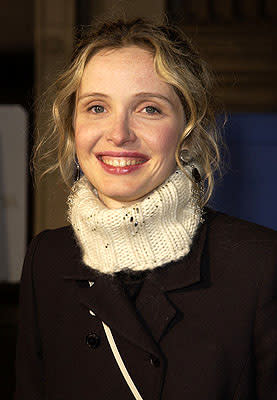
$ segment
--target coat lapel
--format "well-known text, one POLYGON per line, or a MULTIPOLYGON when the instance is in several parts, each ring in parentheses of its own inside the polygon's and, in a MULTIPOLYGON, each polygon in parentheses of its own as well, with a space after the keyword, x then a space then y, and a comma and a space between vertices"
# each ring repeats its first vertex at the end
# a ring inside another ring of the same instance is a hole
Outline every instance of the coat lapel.
POLYGON ((76 286, 78 295, 78 300, 88 308, 88 315, 90 310, 113 331, 115 331, 137 346, 158 357, 160 356, 160 351, 151 334, 145 328, 138 314, 135 309, 134 305, 129 299, 119 281, 111 278, 107 275, 96 273, 94 270, 90 269, 81 263, 79 258, 75 256, 75 273, 64 276, 64 279, 73 281, 76 286))
POLYGON ((136 307, 126 295, 119 281, 114 279, 107 275, 98 273, 80 262, 80 251, 74 258, 74 264, 73 273, 63 278, 75 281, 80 302, 90 310, 113 330, 144 350, 159 357, 160 353, 158 342, 170 331, 175 324, 182 319, 182 312, 169 300, 170 292, 178 290, 189 290, 200 285, 201 287, 209 285, 209 277, 204 248, 205 248, 207 224, 205 223, 201 228, 189 255, 178 261, 154 270, 147 276, 136 300, 136 307))
POLYGON ((186 291, 210 286, 210 278, 208 261, 207 236, 207 223, 201 227, 199 234, 195 239, 190 254, 178 261, 154 270, 152 274, 148 275, 140 292, 136 300, 136 306, 139 313, 140 313, 153 334, 156 342, 160 342, 163 337, 183 318, 183 313, 170 299, 170 293, 176 291, 186 291))

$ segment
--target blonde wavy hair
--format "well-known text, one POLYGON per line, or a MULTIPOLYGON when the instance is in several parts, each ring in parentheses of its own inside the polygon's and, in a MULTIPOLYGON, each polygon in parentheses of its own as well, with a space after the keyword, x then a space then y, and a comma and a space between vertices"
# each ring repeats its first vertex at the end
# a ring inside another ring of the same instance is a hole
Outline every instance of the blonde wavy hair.
POLYGON ((216 125, 215 116, 214 97, 212 93, 213 81, 205 63, 181 30, 168 24, 158 24, 139 19, 128 21, 119 19, 99 23, 86 29, 76 46, 70 66, 59 77, 53 86, 55 97, 52 106, 51 119, 48 118, 48 125, 41 138, 39 134, 34 148, 32 162, 33 168, 40 178, 46 174, 59 169, 64 182, 70 187, 73 182, 75 171, 75 145, 73 124, 76 96, 87 63, 98 51, 105 49, 116 49, 132 45, 136 45, 147 49, 153 54, 154 66, 155 70, 160 77, 174 88, 182 103, 187 123, 177 146, 175 156, 177 165, 185 172, 183 165, 180 159, 180 151, 184 148, 189 149, 190 158, 201 168, 205 182, 205 194, 202 200, 203 205, 207 202, 212 193, 214 185, 214 172, 220 168, 220 154, 219 150, 220 136, 216 125))

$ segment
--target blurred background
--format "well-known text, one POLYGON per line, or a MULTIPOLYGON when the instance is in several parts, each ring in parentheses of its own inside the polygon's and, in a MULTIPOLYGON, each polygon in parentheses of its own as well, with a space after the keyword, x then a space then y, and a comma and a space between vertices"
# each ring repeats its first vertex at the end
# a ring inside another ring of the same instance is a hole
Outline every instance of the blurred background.
MULTIPOLYGON (((223 104, 227 115, 224 136, 229 148, 228 163, 222 178, 218 179, 216 189, 210 205, 219 210, 277 230, 277 196, 276 181, 277 159, 277 68, 276 64, 277 22, 277 0, 100 0, 1 0, 0 17, 0 87, 0 242, 1 255, 0 272, 0 352, 1 356, 0 383, 0 398, 11 399, 14 386, 14 369, 19 283, 22 264, 27 245, 33 236, 41 230, 66 225, 65 204, 67 190, 56 175, 49 176, 35 190, 29 171, 28 165, 34 137, 33 132, 35 121, 42 125, 44 121, 37 118, 34 104, 70 59, 72 48, 76 39, 76 29, 105 14, 132 17, 147 17, 161 22, 167 14, 168 19, 179 26, 190 36, 213 71, 218 82, 215 94, 223 104)), ((223 115, 218 115, 219 125, 224 120, 223 115)))

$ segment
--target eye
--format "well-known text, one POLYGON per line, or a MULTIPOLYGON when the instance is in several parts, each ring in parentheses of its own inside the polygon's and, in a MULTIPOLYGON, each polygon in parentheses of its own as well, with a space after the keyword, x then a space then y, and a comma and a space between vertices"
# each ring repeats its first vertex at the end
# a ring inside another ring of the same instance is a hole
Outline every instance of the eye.
POLYGON ((159 113, 159 114, 161 113, 160 110, 159 111, 156 107, 152 106, 148 106, 144 107, 144 110, 146 110, 146 113, 149 114, 154 114, 159 113))
POLYGON ((97 113, 96 114, 105 112, 105 110, 103 106, 99 105, 94 105, 90 107, 89 106, 89 111, 92 111, 93 113, 97 113))

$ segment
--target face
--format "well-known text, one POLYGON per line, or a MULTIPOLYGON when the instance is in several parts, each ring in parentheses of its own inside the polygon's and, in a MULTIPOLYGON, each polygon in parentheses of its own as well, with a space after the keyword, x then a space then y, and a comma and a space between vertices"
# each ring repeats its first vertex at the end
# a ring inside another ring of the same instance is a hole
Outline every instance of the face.
POLYGON ((74 123, 76 152, 82 170, 93 186, 97 189, 99 197, 108 208, 118 208, 130 205, 141 199, 167 179, 176 167, 175 152, 179 137, 184 129, 184 113, 180 100, 171 86, 161 80, 154 70, 153 57, 149 51, 136 46, 131 46, 116 50, 106 49, 101 51, 91 58, 84 71, 77 97, 74 123))

